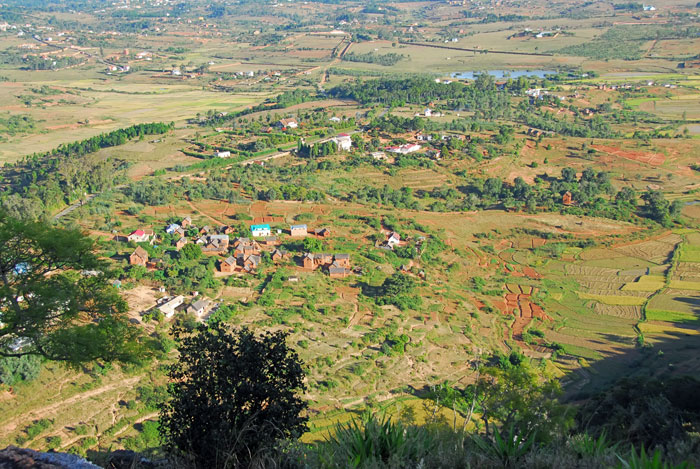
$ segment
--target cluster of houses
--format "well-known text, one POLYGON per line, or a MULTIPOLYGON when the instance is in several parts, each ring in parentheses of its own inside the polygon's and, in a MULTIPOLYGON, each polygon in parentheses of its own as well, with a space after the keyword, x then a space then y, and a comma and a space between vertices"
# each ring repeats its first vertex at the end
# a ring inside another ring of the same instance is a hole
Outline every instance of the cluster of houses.
POLYGON ((212 302, 202 297, 195 296, 195 299, 188 305, 185 304, 185 297, 181 295, 171 297, 165 297, 160 300, 157 308, 167 319, 172 318, 177 312, 183 312, 194 315, 201 318, 206 312, 210 310, 212 306, 212 302))
POLYGON ((339 254, 317 253, 305 253, 302 259, 303 267, 309 270, 314 270, 321 268, 328 271, 329 276, 332 278, 344 278, 351 274, 352 272, 349 254, 339 254))
MULTIPOLYGON (((190 217, 186 217, 178 224, 174 223, 166 227, 165 232, 171 235, 176 235, 173 245, 178 251, 191 242, 200 246, 203 253, 221 256, 226 256, 218 263, 218 272, 223 274, 240 273, 253 273, 261 265, 263 252, 268 252, 273 262, 279 262, 288 258, 288 253, 279 247, 280 238, 273 234, 270 224, 254 224, 250 226, 251 237, 236 237, 231 239, 230 234, 234 233, 234 228, 229 226, 221 226, 215 229, 205 226, 196 230, 197 234, 192 241, 186 235, 186 229, 195 228, 190 217)), ((305 254, 302 259, 303 267, 312 270, 322 266, 332 278, 343 278, 351 274, 349 254, 305 254)), ((161 259, 150 259, 147 250, 138 245, 129 257, 129 264, 155 269, 160 265, 161 259)), ((290 237, 305 237, 312 234, 323 239, 331 235, 331 231, 327 228, 309 229, 306 224, 296 224, 289 227, 290 237)), ((155 238, 153 230, 137 229, 127 236, 127 240, 139 243, 154 242, 155 238)), ((277 234, 282 232, 278 229, 277 234)))

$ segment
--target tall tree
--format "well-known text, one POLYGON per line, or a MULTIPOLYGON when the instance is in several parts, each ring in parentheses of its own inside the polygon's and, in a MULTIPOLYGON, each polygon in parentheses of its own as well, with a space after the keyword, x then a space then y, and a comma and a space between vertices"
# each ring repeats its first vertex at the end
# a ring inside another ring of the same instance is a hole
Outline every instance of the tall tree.
POLYGON ((161 430, 169 450, 191 460, 193 467, 210 468, 245 467, 281 439, 300 435, 306 428, 307 417, 302 415, 308 404, 298 396, 306 390, 302 365, 297 353, 286 346, 287 334, 282 332, 270 333, 258 336, 246 328, 234 331, 222 323, 215 322, 209 326, 201 325, 192 333, 181 327, 174 328, 174 336, 179 344, 180 358, 170 369, 170 392, 172 399, 162 407, 160 416, 161 430))
POLYGON ((0 213, 0 356, 13 357, 36 355, 77 365, 97 359, 123 361, 136 361, 148 352, 140 330, 129 324, 126 314, 127 305, 105 275, 106 268, 94 252, 94 242, 78 230, 57 228, 43 222, 22 221, 0 213))

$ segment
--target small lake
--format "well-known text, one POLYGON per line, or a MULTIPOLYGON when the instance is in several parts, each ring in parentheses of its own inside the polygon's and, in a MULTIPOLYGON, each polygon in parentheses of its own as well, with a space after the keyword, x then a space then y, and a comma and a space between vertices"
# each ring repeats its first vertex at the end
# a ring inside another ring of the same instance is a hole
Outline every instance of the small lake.
MULTIPOLYGON (((558 72, 554 70, 488 70, 487 73, 497 79, 508 78, 516 79, 520 77, 531 77, 544 78, 549 75, 554 75, 558 72)), ((450 75, 452 78, 472 80, 484 71, 467 71, 465 72, 455 72, 450 75)))

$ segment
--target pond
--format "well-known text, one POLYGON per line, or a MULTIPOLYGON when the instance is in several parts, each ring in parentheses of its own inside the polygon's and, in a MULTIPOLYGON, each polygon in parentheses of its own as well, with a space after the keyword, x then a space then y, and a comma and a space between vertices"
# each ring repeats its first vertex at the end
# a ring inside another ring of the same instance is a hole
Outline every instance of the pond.
MULTIPOLYGON (((549 75, 554 75, 558 72, 554 70, 546 70, 541 69, 537 70, 489 70, 485 72, 497 79, 508 78, 516 79, 520 77, 531 77, 544 78, 549 75)), ((472 80, 484 71, 466 71, 464 72, 455 72, 450 75, 454 78, 472 80)))

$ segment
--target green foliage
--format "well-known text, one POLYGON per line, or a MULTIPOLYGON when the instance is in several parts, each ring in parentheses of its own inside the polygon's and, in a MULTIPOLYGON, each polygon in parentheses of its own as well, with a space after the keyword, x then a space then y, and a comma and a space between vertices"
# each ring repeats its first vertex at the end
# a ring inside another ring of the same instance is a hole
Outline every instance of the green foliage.
POLYGON ((341 59, 345 61, 355 62, 372 63, 387 66, 391 66, 395 65, 402 60, 406 58, 403 54, 390 53, 386 54, 378 54, 374 52, 358 53, 351 52, 346 54, 341 59))
POLYGON ((38 377, 41 369, 41 357, 33 355, 26 355, 18 357, 6 357, 0 358, 0 383, 8 386, 12 386, 24 381, 30 381, 38 377))
POLYGON ((176 326, 174 335, 179 344, 180 358, 169 370, 171 399, 161 408, 160 421, 162 434, 169 450, 194 460, 203 467, 239 467, 268 450, 280 439, 298 436, 306 429, 307 417, 301 415, 308 405, 297 395, 305 391, 304 374, 301 363, 296 353, 287 347, 285 332, 267 333, 258 337, 245 328, 233 332, 219 321, 208 325, 200 325, 192 332, 176 326))
POLYGON ((408 467, 403 465, 411 462, 416 463, 431 453, 437 444, 433 436, 425 427, 407 426, 399 422, 395 422, 384 416, 380 417, 373 414, 366 414, 361 420, 355 419, 347 424, 338 424, 335 429, 334 435, 319 445, 317 456, 322 467, 342 467, 359 468, 382 467, 408 467))
POLYGON ((473 439, 474 443, 485 453, 499 461, 505 467, 514 467, 530 450, 535 440, 536 433, 527 434, 523 434, 516 431, 515 426, 512 424, 505 429, 499 430, 495 428, 492 438, 478 436, 473 439))
POLYGON ((200 245, 193 243, 189 243, 184 246, 180 249, 180 254, 184 260, 196 260, 202 257, 202 250, 200 245))
POLYGON ((689 434, 700 430, 700 408, 697 404, 696 396, 700 393, 700 380, 689 376, 664 379, 621 379, 610 388, 589 399, 579 408, 576 420, 588 430, 594 437, 604 434, 612 441, 652 447, 687 438, 689 434))
POLYGON ((303 241, 303 248, 305 252, 317 253, 323 251, 324 247, 322 240, 315 238, 310 237, 306 237, 303 241))
POLYGON ((620 462, 619 469, 689 469, 693 466, 689 466, 686 462, 676 465, 670 464, 663 461, 661 453, 658 449, 652 453, 647 453, 645 449, 643 445, 638 455, 634 448, 630 451, 630 455, 626 459, 618 455, 620 462))
POLYGON ((21 444, 25 441, 32 440, 47 430, 53 425, 53 421, 49 419, 44 418, 36 421, 24 429, 27 438, 21 436, 21 443, 18 438, 18 443, 21 444))
POLYGON ((0 215, 0 297, 7 299, 0 306, 0 314, 3 324, 0 334, 0 356, 27 355, 38 355, 75 366, 97 359, 137 362, 149 357, 149 349, 141 331, 129 324, 126 314, 128 306, 105 274, 83 275, 79 272, 92 270, 108 272, 107 265, 96 256, 94 241, 77 229, 58 228, 42 222, 27 222, 0 215), (11 347, 20 340, 18 349, 11 347), (84 321, 84 317, 91 317, 91 322, 84 321), (33 298, 31 302, 21 298, 33 298))

